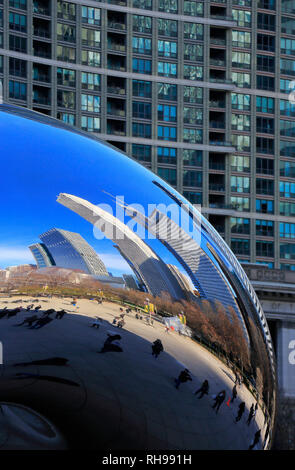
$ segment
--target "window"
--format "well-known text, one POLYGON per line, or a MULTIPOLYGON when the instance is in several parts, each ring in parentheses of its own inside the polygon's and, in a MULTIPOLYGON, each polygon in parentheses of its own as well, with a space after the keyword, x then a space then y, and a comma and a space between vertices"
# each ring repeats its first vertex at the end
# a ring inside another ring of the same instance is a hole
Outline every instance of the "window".
POLYGON ((249 193, 250 191, 250 179, 249 177, 231 176, 231 192, 249 193))
POLYGON ((13 35, 9 35, 9 49, 15 51, 27 53, 27 39, 25 38, 13 35))
POLYGON ((185 198, 191 203, 197 205, 201 205, 202 203, 202 193, 198 192, 190 191, 184 191, 183 194, 184 198, 185 198))
POLYGON ((9 0, 9 5, 10 7, 19 9, 26 10, 27 6, 27 0, 9 0))
POLYGON ((137 15, 133 15, 132 17, 133 23, 133 31, 144 33, 148 33, 148 34, 152 33, 152 18, 150 17, 137 15))
POLYGON ((76 81, 76 72, 73 70, 66 69, 62 68, 57 68, 57 84, 60 85, 72 87, 75 87, 76 81))
POLYGON ((295 11, 295 4, 294 0, 282 0, 281 3, 281 7, 283 12, 290 13, 294 13, 295 11))
POLYGON ((162 40, 158 40, 158 56, 161 57, 177 58, 177 43, 175 42, 166 41, 162 40))
POLYGON ((59 45, 57 47, 57 60, 74 63, 76 62, 76 50, 73 48, 68 47, 59 45))
POLYGON ((193 16, 203 16, 203 2, 192 1, 184 0, 184 15, 193 16))
POLYGON ((27 74, 27 62, 23 60, 10 57, 9 60, 9 74, 14 76, 26 78, 27 74))
POLYGON ((291 202, 281 202, 279 203, 280 211, 280 215, 290 216, 294 217, 295 215, 295 203, 291 202))
POLYGON ((289 101, 285 100, 280 100, 280 114, 284 116, 295 117, 295 105, 289 101))
POLYGON ((71 109, 75 109, 75 92, 70 91, 58 90, 57 91, 57 106, 66 108, 71 109))
POLYGON ((280 181, 279 183, 280 197, 291 198, 295 198, 295 183, 286 182, 280 181))
POLYGON ((250 158, 247 156, 231 155, 231 169, 232 171, 241 172, 250 172, 250 158))
POLYGON ((246 239, 242 239, 232 238, 231 241, 231 248, 235 254, 250 255, 250 240, 246 239))
POLYGON ((64 2, 60 0, 58 0, 57 3, 57 14, 58 18, 62 18, 62 19, 74 21, 76 18, 76 5, 72 3, 66 2, 64 2))
POLYGON ((232 46, 234 47, 249 48, 247 49, 251 48, 251 33, 249 32, 239 31, 233 30, 232 33, 232 46))
POLYGON ((232 9, 233 20, 236 21, 238 26, 243 27, 251 27, 251 11, 232 9))
POLYGON ((250 95, 233 93, 231 95, 232 108, 235 109, 244 110, 242 111, 250 110, 250 95))
POLYGON ((273 56, 257 55, 257 70, 262 71, 270 72, 274 72, 275 68, 275 59, 273 56))
POLYGON ((259 236, 266 236, 273 237, 274 235, 274 223, 273 221, 261 220, 257 219, 256 222, 256 235, 259 236))
POLYGON ((158 75, 162 76, 171 77, 176 77, 177 75, 177 65, 176 63, 162 62, 158 62, 158 75))
POLYGON ((280 237, 283 238, 288 238, 295 239, 295 224, 293 223, 285 223, 281 222, 279 225, 280 231, 280 237))
POLYGON ((143 102, 133 101, 132 105, 132 109, 133 117, 135 117, 143 119, 151 119, 151 103, 147 103, 143 102))
POLYGON ((100 25, 101 18, 100 13, 100 9, 90 7, 82 6, 82 23, 87 23, 91 25, 100 25))
POLYGON ((177 99, 177 85, 164 83, 159 83, 157 84, 158 88, 158 98, 163 100, 176 101, 177 99))
POLYGON ((251 65, 251 54, 242 52, 238 52, 234 51, 232 53, 232 67, 237 68, 250 69, 251 65))
POLYGON ((132 40, 132 45, 133 53, 151 55, 152 42, 151 39, 146 38, 142 37, 133 37, 132 40))
POLYGON ((250 125, 251 119, 250 115, 242 114, 232 114, 232 129, 236 130, 249 131, 250 129, 250 125))
POLYGON ((149 124, 139 123, 133 122, 132 125, 132 134, 134 137, 151 138, 151 125, 149 124))
POLYGON ((25 33, 27 30, 27 25, 26 16, 17 13, 9 12, 9 29, 25 33))
POLYGON ((294 20, 293 18, 285 17, 282 16, 281 19, 281 32, 285 34, 294 35, 295 33, 295 25, 294 20))
POLYGON ((267 90, 274 91, 275 89, 275 81, 274 77, 265 76, 259 75, 257 75, 257 89, 267 90))
POLYGON ((280 41, 281 43, 281 52, 282 54, 291 55, 295 55, 295 40, 291 39, 283 38, 282 37, 280 41))
POLYGON ((61 23, 57 23, 57 38, 59 41, 63 41, 68 42, 75 43, 76 39, 76 28, 72 26, 61 23))
POLYGON ((202 187, 202 173, 201 171, 193 170, 183 170, 183 184, 184 186, 195 187, 202 187))
POLYGON ((95 29, 82 28, 82 45, 86 45, 85 46, 98 48, 100 47, 101 35, 100 31, 94 30, 95 29))
POLYGON ((258 13, 257 16, 257 28, 271 31, 275 31, 275 15, 271 15, 263 13, 258 13))
POLYGON ((249 198, 241 197, 231 196, 230 201, 231 201, 231 205, 235 210, 240 211, 244 211, 249 212, 250 205, 249 198))
POLYGON ((257 137, 256 140, 256 151, 257 153, 274 154, 274 141, 275 140, 262 137, 257 137))
POLYGON ((184 102, 202 104, 203 102, 203 89, 198 87, 196 87, 184 86, 184 102))
POLYGON ((185 60, 194 61, 202 61, 203 59, 203 45, 197 44, 184 43, 184 58, 185 60))
POLYGON ((281 74, 283 74, 295 76, 295 60, 283 59, 282 60, 281 58, 280 63, 281 74))
POLYGON ((256 256, 267 257, 273 257, 274 255, 274 245, 272 241, 265 241, 257 240, 256 243, 256 256))
POLYGON ((258 178, 256 178, 256 193, 258 194, 273 195, 274 193, 274 184, 273 180, 258 178))
POLYGON ((185 124, 200 125, 203 123, 203 110, 198 108, 192 107, 184 107, 183 110, 183 121, 185 124))
POLYGON ((83 65, 86 65, 94 67, 99 67, 100 65, 100 53, 98 52, 90 51, 86 50, 82 50, 81 61, 83 65))
POLYGON ((158 120, 162 121, 175 122, 177 121, 177 107, 172 105, 167 105, 159 104, 158 107, 158 120))
POLYGON ((95 73, 90 73, 82 72, 81 75, 81 79, 82 89, 95 90, 100 90, 100 75, 95 73))
POLYGON ((289 141, 282 141, 281 139, 280 144, 280 155, 283 156, 295 158, 295 142, 289 141))
POLYGON ((96 95, 85 94, 81 94, 81 110, 84 111, 100 113, 100 97, 96 95))
POLYGON ((275 10, 276 6, 276 0, 258 0, 258 8, 266 9, 275 10))
POLYGON ((151 10, 152 8, 152 0, 133 0, 133 7, 136 8, 151 10))
POLYGON ((251 84, 251 78, 250 74, 242 72, 232 72, 232 82, 238 87, 250 88, 251 84))
POLYGON ((9 83, 9 97, 13 99, 26 101, 25 100, 27 99, 27 87, 26 83, 15 81, 10 80, 9 83))
POLYGON ((256 128, 257 132, 261 133, 274 134, 274 119, 272 118, 257 117, 256 122, 256 128))
POLYGON ((186 166, 195 166, 202 167, 202 156, 203 158, 202 152, 201 150, 185 149, 183 149, 183 165, 186 166))
POLYGON ((251 7, 251 4, 252 0, 233 0, 233 5, 246 6, 247 8, 247 6, 251 7))
POLYGON ((57 114, 57 118, 65 123, 70 125, 75 126, 75 115, 73 114, 61 112, 58 112, 57 114))
POLYGON ((151 162, 151 147, 150 145, 136 144, 132 144, 132 156, 138 160, 140 161, 147 162, 151 162))
POLYGON ((292 121, 280 120, 280 135, 285 136, 291 137, 295 137, 295 123, 292 121))
POLYGON ((268 213, 273 214, 274 210, 274 203, 272 200, 256 199, 256 212, 263 213, 268 213))
POLYGON ((143 97, 147 98, 151 98, 152 96, 152 91, 151 82, 139 80, 134 80, 132 81, 133 91, 133 96, 143 97))
POLYGON ((280 246, 280 258, 286 259, 290 259, 294 260, 295 258, 295 244, 281 243, 280 246))
POLYGON ((163 168, 159 167, 157 171, 158 174, 162 179, 166 181, 170 184, 174 186, 176 186, 177 182, 177 176, 176 169, 167 168, 163 168))
POLYGON ((268 35, 264 34, 257 34, 257 49, 266 51, 273 52, 275 51, 275 36, 268 35))
POLYGON ((231 229, 231 233, 244 234, 250 234, 250 219, 237 217, 231 217, 230 222, 231 229))
POLYGON ((161 18, 157 20, 158 22, 158 34, 161 36, 166 36, 177 37, 178 33, 177 26, 177 21, 172 20, 162 19, 161 18))
POLYGON ((244 152, 249 152, 250 150, 250 136, 241 135, 233 134, 232 137, 232 144, 235 148, 236 146, 237 151, 244 152))
POLYGON ((184 128, 183 131, 183 140, 184 142, 195 143, 201 143, 203 139, 203 133, 202 129, 196 129, 184 128))
POLYGON ((158 138, 159 140, 176 141, 177 139, 177 128, 175 127, 171 127, 159 125, 157 126, 158 132, 158 138))
POLYGON ((183 68, 183 78, 189 80, 202 80, 203 78, 203 67, 199 66, 189 65, 184 65, 183 68))
POLYGON ((295 89, 295 85, 293 80, 284 79, 280 79, 280 92, 282 93, 286 93, 288 94, 295 89))
POLYGON ((159 0, 158 3, 158 10, 163 12, 176 14, 178 11, 178 7, 177 0, 159 0))
POLYGON ((283 161, 281 159, 280 164, 280 176, 287 177, 295 178, 295 162, 283 161))
POLYGON ((202 24, 192 23, 184 23, 184 39, 198 40, 202 40, 203 38, 203 26, 202 24))
POLYGON ((133 58, 132 63, 132 71, 136 73, 149 74, 151 74, 151 70, 152 64, 151 60, 133 58))
POLYGON ((256 172, 257 174, 261 174, 274 175, 274 160, 265 158, 256 158, 256 172))
POLYGON ((86 116, 82 115, 81 118, 81 129, 89 132, 100 132, 100 118, 91 116, 86 116))
POLYGON ((256 99, 256 111, 259 112, 271 114, 274 114, 274 99, 272 98, 257 96, 256 99))
POLYGON ((1 54, 0 59, 0 73, 3 73, 3 57, 1 54))
POLYGON ((177 155, 177 149, 175 148, 161 147, 157 147, 157 151, 158 163, 175 164, 177 163, 177 159, 176 161, 177 155))

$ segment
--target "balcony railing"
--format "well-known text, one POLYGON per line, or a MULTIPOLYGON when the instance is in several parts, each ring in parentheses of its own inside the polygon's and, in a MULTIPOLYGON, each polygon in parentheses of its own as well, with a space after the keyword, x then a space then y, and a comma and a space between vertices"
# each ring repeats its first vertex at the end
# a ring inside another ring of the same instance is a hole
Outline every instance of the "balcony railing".
POLYGON ((50 98, 46 97, 38 96, 34 97, 36 96, 33 97, 33 102, 37 104, 39 104, 49 106, 51 105, 51 101, 50 98))
POLYGON ((225 169, 225 164, 220 162, 209 162, 209 169, 218 170, 224 171, 225 169))
POLYGON ((33 13, 41 14, 43 15, 50 16, 50 9, 48 7, 40 5, 36 2, 34 2, 33 11, 33 13))
POLYGON ((226 39, 218 38, 211 37, 210 39, 210 43, 212 44, 221 45, 226 45, 226 39))
POLYGON ((231 84, 229 85, 233 84, 232 80, 231 79, 219 78, 214 77, 210 77, 210 82, 216 83, 231 84))
POLYGON ((210 14, 210 18, 213 19, 221 20, 226 21, 234 21, 233 16, 228 15, 224 14, 210 14))
POLYGON ((210 121, 209 126, 211 128, 225 129, 225 122, 215 121, 210 121))
POLYGON ((51 83, 51 79, 50 75, 46 74, 44 74, 37 72, 33 71, 33 80, 41 82, 51 83))
POLYGON ((210 58, 210 65, 216 66, 220 66, 225 67, 226 63, 225 59, 218 59, 210 58))
POLYGON ((125 110, 113 108, 108 108, 107 113, 107 114, 116 116, 121 117, 125 117, 126 115, 126 114, 125 110))
POLYGON ((210 100, 209 105, 210 103, 210 107, 219 108, 225 108, 225 101, 214 100, 210 100))
POLYGON ((224 192, 225 190, 225 185, 220 183, 209 183, 209 189, 213 191, 219 191, 224 192))
POLYGON ((121 52, 125 52, 126 50, 126 46, 121 44, 112 43, 108 43, 108 49, 111 50, 121 52))
POLYGON ((49 37, 50 39, 50 32, 47 30, 40 28, 36 28, 35 26, 34 31, 34 36, 36 36, 48 39, 49 37))
POLYGON ((123 88, 116 86, 108 86, 107 88, 107 92, 113 94, 125 95, 126 94, 126 90, 123 88))
POLYGON ((126 30, 126 24, 113 21, 108 21, 108 28, 116 29, 121 30, 126 30))
POLYGON ((209 142, 210 145, 219 146, 226 146, 231 147, 232 145, 232 143, 224 140, 214 140, 210 139, 209 142))
POLYGON ((36 56, 46 58, 51 58, 51 52, 47 51, 43 49, 33 49, 33 55, 36 56))

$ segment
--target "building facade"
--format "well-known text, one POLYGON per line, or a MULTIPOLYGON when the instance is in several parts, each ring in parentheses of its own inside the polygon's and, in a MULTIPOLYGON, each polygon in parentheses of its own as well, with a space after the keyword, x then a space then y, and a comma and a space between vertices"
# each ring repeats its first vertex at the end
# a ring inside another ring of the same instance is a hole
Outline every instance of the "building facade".
POLYGON ((80 234, 71 232, 64 230, 54 228, 40 235, 40 238, 54 261, 54 264, 58 267, 70 269, 80 269, 91 275, 108 277, 107 269, 102 261, 94 250, 80 234))
POLYGON ((293 81, 295 74, 295 0, 221 0, 217 1, 161 0, 111 0, 107 2, 74 0, 70 2, 59 0, 0 0, 0 79, 3 83, 3 101, 31 108, 93 133, 123 150, 166 180, 193 203, 201 204, 203 212, 226 240, 241 262, 266 264, 271 268, 295 271, 295 129, 294 124, 295 106, 292 102, 293 81))
POLYGON ((30 246, 29 247, 30 250, 36 261, 38 268, 43 268, 55 265, 54 261, 50 253, 45 244, 38 243, 30 246))

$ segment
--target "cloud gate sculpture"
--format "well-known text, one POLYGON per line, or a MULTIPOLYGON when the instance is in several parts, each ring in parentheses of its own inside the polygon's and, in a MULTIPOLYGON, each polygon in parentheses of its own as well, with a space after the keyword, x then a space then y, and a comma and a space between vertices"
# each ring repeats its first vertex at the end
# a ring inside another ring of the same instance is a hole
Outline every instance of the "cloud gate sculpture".
POLYGON ((276 369, 271 340, 265 317, 254 291, 243 269, 224 241, 201 213, 163 180, 116 149, 87 134, 46 116, 22 108, 1 104, 0 109, 1 165, 0 298, 0 334, 2 362, 0 366, 0 449, 87 449, 91 450, 142 449, 166 450, 269 449, 273 440, 276 409, 276 369), (101 277, 82 272, 75 263, 86 258, 90 269, 94 250, 107 268, 101 277), (40 234, 56 229, 70 232, 77 245, 50 240, 51 245, 40 244, 40 234), (115 280, 123 277, 133 284, 114 287, 115 280), (54 249, 59 249, 66 266, 54 259, 54 249), (38 247, 35 260, 32 256, 28 246, 38 247))

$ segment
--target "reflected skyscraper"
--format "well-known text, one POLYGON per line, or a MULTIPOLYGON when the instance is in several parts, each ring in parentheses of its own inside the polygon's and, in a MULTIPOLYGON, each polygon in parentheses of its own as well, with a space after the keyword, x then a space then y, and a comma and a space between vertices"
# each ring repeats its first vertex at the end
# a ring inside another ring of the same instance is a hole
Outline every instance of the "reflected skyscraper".
POLYGON ((54 228, 40 235, 40 238, 53 259, 56 266, 71 269, 80 269, 89 274, 100 276, 108 276, 107 270, 104 264, 92 247, 86 242, 80 234, 71 232, 64 230, 54 228))
POLYGON ((55 263, 53 259, 51 254, 44 243, 35 243, 37 244, 30 245, 29 248, 31 251, 36 261, 38 268, 50 267, 55 265, 55 263))

